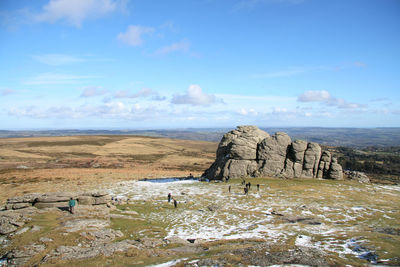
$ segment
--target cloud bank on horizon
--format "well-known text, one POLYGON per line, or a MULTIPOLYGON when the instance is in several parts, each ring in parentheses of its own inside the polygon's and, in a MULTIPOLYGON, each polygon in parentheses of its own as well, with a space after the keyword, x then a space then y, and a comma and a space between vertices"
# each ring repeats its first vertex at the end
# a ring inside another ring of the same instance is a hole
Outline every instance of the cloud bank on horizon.
POLYGON ((0 4, 0 109, 1 129, 88 128, 112 128, 129 129, 201 127, 231 127, 241 124, 254 124, 260 126, 382 127, 400 127, 400 34, 400 2, 395 0, 381 1, 368 0, 334 1, 297 0, 146 1, 124 0, 67 0, 9 1, 0 4))

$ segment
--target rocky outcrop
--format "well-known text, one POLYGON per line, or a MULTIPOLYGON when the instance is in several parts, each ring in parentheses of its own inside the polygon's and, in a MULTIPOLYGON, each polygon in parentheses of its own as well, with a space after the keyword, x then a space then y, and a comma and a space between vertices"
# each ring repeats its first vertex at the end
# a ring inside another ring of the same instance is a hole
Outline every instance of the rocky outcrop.
POLYGON ((370 179, 369 178, 365 173, 357 171, 345 171, 345 174, 347 178, 348 179, 357 181, 361 183, 370 183, 370 179))
POLYGON ((13 197, 8 199, 5 208, 8 210, 16 210, 25 208, 30 207, 35 207, 40 209, 49 208, 64 208, 68 207, 68 202, 71 198, 76 199, 79 205, 95 205, 106 204, 111 201, 111 197, 109 196, 107 191, 98 191, 96 192, 73 193, 63 192, 57 192, 42 194, 29 194, 22 196, 13 197))
POLYGON ((343 179, 343 173, 341 165, 337 163, 337 159, 328 151, 322 151, 321 147, 316 143, 299 140, 292 141, 286 133, 278 132, 271 136, 267 133, 254 126, 238 126, 237 129, 229 132, 224 135, 217 149, 217 156, 215 162, 204 172, 203 177, 212 180, 221 180, 235 178, 270 176, 289 178, 315 178, 334 179, 338 180, 343 179))

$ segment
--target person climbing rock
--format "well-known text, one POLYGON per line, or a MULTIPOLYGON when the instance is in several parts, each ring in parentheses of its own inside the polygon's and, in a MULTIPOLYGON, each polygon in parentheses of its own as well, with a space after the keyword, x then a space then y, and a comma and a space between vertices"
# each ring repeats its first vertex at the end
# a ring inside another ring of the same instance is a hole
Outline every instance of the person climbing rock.
POLYGON ((172 202, 171 201, 172 196, 170 192, 168 195, 168 203, 172 202))
POLYGON ((69 210, 71 214, 74 214, 75 211, 76 201, 71 197, 69 201, 69 210))

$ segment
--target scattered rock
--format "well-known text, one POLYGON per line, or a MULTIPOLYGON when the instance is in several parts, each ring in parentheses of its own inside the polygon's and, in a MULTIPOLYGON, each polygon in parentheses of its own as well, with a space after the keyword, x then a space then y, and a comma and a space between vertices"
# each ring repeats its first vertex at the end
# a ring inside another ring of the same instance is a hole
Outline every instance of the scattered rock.
POLYGON ((283 217, 282 219, 288 222, 289 223, 298 223, 298 222, 311 225, 318 225, 322 224, 322 223, 318 221, 313 218, 297 217, 283 217))
POLYGON ((54 192, 56 193, 47 193, 36 198, 35 202, 44 203, 64 202, 68 202, 73 195, 72 193, 58 192, 54 192))
POLYGON ((102 204, 106 204, 110 202, 111 200, 111 196, 107 195, 105 195, 101 196, 95 197, 95 203, 93 204, 97 205, 102 204))
POLYGON ((83 229, 95 230, 103 228, 109 226, 109 222, 104 220, 92 219, 75 219, 77 220, 68 221, 63 224, 64 229, 65 227, 66 232, 75 232, 79 231, 83 229))
POLYGON ((30 220, 30 216, 35 213, 36 209, 32 208, 26 208, 28 209, 14 210, 7 210, 0 212, 0 234, 4 235, 7 234, 11 233, 15 231, 20 227, 22 227, 25 223, 26 222, 30 220))
POLYGON ((386 227, 384 228, 375 228, 374 231, 377 232, 391 235, 395 235, 400 236, 400 228, 394 228, 386 227))
POLYGON ((41 237, 39 240, 40 242, 45 243, 53 242, 54 241, 50 238, 45 237, 41 237))
POLYGON ((101 244, 108 243, 114 240, 115 238, 124 236, 122 232, 118 230, 108 229, 99 229, 99 230, 87 232, 82 232, 80 235, 84 237, 88 240, 90 240, 90 242, 89 242, 91 246, 95 246, 101 244))
POLYGON ((101 190, 91 193, 91 196, 96 197, 100 197, 105 196, 109 194, 106 190, 101 190))
POLYGON ((41 227, 34 225, 31 229, 32 232, 40 231, 41 229, 41 227))
POLYGON ((142 238, 138 240, 144 247, 149 248, 154 248, 166 245, 167 242, 163 240, 155 238, 142 238))
POLYGON ((93 205, 95 204, 95 200, 94 197, 90 196, 78 196, 77 201, 78 199, 78 204, 81 205, 93 205))
POLYGON ((219 206, 215 204, 210 204, 212 205, 207 206, 207 209, 210 211, 215 211, 221 208, 219 207, 221 206, 219 206))
POLYGON ((188 241, 186 240, 176 236, 171 236, 173 237, 169 237, 165 239, 168 243, 184 244, 188 244, 188 241))
POLYGON ((7 202, 8 204, 23 203, 32 203, 42 194, 34 193, 32 194, 25 194, 27 195, 13 197, 8 199, 7 202))
POLYGON ((64 201, 66 202, 38 202, 34 204, 34 207, 39 209, 54 208, 67 208, 68 206, 68 201, 64 201))
POLYGON ((345 171, 345 175, 347 176, 347 179, 353 180, 357 181, 361 183, 370 183, 370 179, 369 178, 365 173, 357 171, 345 171))
POLYGON ((10 252, 6 255, 7 260, 8 264, 7 266, 20 266, 31 260, 29 259, 39 253, 45 249, 45 245, 36 244, 32 244, 30 245, 25 246, 21 249, 17 249, 10 252))
POLYGON ((25 208, 33 206, 32 205, 32 203, 16 203, 14 204, 7 204, 6 207, 7 210, 12 210, 13 208, 13 210, 25 208))
POLYGON ((22 234, 26 232, 30 229, 29 227, 25 227, 15 232, 16 235, 18 235, 22 234))
POLYGON ((135 247, 134 241, 128 240, 123 240, 123 241, 112 243, 105 244, 101 244, 97 246, 90 247, 68 246, 61 246, 57 248, 54 252, 44 258, 42 262, 44 263, 57 258, 64 260, 87 259, 102 255, 106 256, 106 257, 110 256, 116 252, 125 252, 130 249, 135 247))

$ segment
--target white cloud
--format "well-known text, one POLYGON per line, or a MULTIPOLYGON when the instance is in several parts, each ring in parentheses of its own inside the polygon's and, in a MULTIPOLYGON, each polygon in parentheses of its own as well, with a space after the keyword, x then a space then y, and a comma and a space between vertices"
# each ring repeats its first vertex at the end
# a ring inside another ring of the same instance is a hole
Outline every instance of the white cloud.
POLYGON ((241 115, 245 116, 250 115, 254 116, 258 115, 258 113, 255 109, 251 108, 250 109, 242 108, 237 112, 241 115))
POLYGON ((166 29, 172 32, 176 32, 178 31, 176 27, 172 21, 166 21, 166 22, 162 24, 159 28, 162 29, 166 29))
POLYGON ((102 87, 98 86, 87 86, 82 88, 83 90, 81 97, 90 97, 103 95, 107 92, 102 87))
POLYGON ((127 2, 126 1, 110 0, 50 0, 43 8, 42 12, 36 15, 35 17, 37 21, 42 21, 54 23, 60 20, 77 27, 80 27, 83 21, 89 18, 95 18, 107 15, 107 14, 111 13, 120 8, 123 9, 127 2))
POLYGON ((366 63, 358 61, 356 61, 352 64, 356 67, 367 67, 368 65, 366 63))
POLYGON ((116 92, 114 95, 115 98, 136 98, 152 96, 159 96, 157 92, 149 88, 142 88, 142 89, 135 93, 132 93, 126 90, 121 90, 116 92))
POLYGON ((317 102, 325 104, 329 106, 333 106, 342 109, 355 109, 364 108, 367 106, 366 105, 348 102, 343 99, 334 97, 327 91, 325 90, 318 91, 314 91, 310 90, 312 91, 306 91, 302 94, 296 99, 300 102, 317 102))
POLYGON ((4 96, 10 95, 16 93, 16 90, 11 89, 7 88, 1 90, 1 95, 4 96))
POLYGON ((71 84, 79 82, 79 81, 91 78, 94 78, 94 76, 87 76, 71 75, 67 74, 51 73, 45 73, 33 77, 26 81, 25 84, 32 85, 36 85, 57 84, 71 84))
POLYGON ((159 48, 155 53, 156 54, 161 55, 165 55, 172 52, 176 52, 179 51, 184 52, 188 52, 190 47, 190 42, 186 40, 182 40, 182 41, 174 43, 170 45, 159 48))
POLYGON ((82 58, 69 55, 61 54, 44 54, 40 55, 36 55, 32 56, 34 59, 42 63, 53 66, 56 66, 69 64, 82 62, 86 61, 86 60, 82 58))
POLYGON ((142 35, 152 33, 154 30, 154 28, 137 25, 130 25, 125 33, 119 33, 117 37, 118 40, 132 46, 138 46, 142 45, 143 42, 142 35))
POLYGON ((62 106, 41 107, 37 106, 19 107, 10 109, 7 113, 11 116, 22 117, 27 117, 37 119, 49 119, 53 118, 64 119, 80 119, 91 118, 114 119, 118 119, 138 121, 150 120, 159 117, 165 117, 169 112, 162 110, 160 110, 156 107, 149 106, 151 107, 144 108, 139 104, 128 105, 125 103, 117 101, 107 103, 98 105, 92 105, 88 104, 82 105, 76 107, 62 106))
POLYGON ((214 95, 203 93, 201 87, 198 85, 190 85, 186 93, 181 95, 177 94, 173 95, 172 101, 170 101, 174 104, 187 104, 195 106, 208 106, 219 102, 219 103, 223 102, 222 99, 219 99, 214 95))
POLYGON ((332 97, 328 91, 324 90, 319 90, 321 91, 306 91, 301 95, 298 97, 298 101, 303 102, 322 102, 327 101, 332 98, 332 97))

